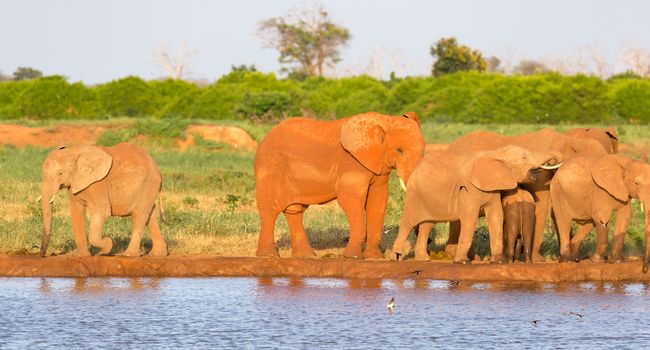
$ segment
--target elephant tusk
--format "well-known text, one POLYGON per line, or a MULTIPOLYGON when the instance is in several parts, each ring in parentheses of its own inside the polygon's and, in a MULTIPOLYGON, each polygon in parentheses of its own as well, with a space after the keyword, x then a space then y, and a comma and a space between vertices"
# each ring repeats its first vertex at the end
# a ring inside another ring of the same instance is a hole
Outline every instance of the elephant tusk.
POLYGON ((36 202, 39 202, 42 198, 42 197, 40 194, 37 199, 33 200, 36 202))
POLYGON ((54 202, 55 198, 55 196, 52 196, 52 197, 48 203, 50 203, 50 204, 54 202))
POLYGON ((403 179, 401 178, 399 178, 399 182, 401 187, 404 192, 406 192, 407 188, 407 187, 403 179))
POLYGON ((644 204, 643 202, 639 201, 640 205, 640 208, 643 213, 645 213, 645 209, 644 204))
POLYGON ((546 170, 554 170, 559 168, 563 163, 561 163, 554 165, 550 166, 546 165, 540 165, 540 168, 546 170))

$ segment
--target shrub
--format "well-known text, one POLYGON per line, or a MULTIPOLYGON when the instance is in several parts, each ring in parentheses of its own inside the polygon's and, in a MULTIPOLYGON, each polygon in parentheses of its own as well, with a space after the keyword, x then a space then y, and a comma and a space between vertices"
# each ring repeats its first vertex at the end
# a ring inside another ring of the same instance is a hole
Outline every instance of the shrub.
POLYGON ((97 87, 97 92, 100 106, 107 115, 114 116, 144 116, 153 114, 155 110, 155 103, 154 101, 155 95, 149 84, 137 77, 130 76, 125 78, 113 81, 97 87))
POLYGON ((64 78, 59 76, 51 76, 27 82, 26 86, 16 98, 14 105, 19 116, 43 119, 66 118, 93 118, 97 116, 97 113, 94 93, 81 83, 68 84, 64 78))

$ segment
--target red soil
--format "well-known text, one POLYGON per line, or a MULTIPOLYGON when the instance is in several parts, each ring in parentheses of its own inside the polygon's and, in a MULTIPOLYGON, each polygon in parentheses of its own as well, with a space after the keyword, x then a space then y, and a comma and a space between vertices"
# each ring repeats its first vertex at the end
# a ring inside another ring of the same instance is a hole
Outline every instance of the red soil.
POLYGON ((75 277, 108 276, 162 277, 166 276, 183 277, 212 276, 305 277, 372 278, 403 278, 484 281, 528 281, 551 282, 578 281, 650 281, 650 274, 642 274, 641 261, 635 261, 615 264, 580 262, 582 263, 502 264, 476 263, 469 265, 458 265, 447 262, 427 262, 405 261, 401 262, 333 259, 308 259, 196 256, 174 256, 161 258, 147 257, 135 258, 112 256, 75 257, 69 256, 59 256, 43 258, 36 256, 0 256, 0 276, 13 277, 75 277))

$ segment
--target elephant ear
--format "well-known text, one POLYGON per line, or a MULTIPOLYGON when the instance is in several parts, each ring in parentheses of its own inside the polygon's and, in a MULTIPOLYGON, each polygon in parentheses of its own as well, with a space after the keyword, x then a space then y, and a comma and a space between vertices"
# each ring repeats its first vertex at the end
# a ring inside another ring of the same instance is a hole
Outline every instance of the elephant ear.
POLYGON ((93 183, 98 181, 106 177, 112 165, 112 157, 98 147, 88 146, 82 147, 82 148, 76 161, 76 170, 71 182, 71 192, 75 194, 81 191, 89 186, 93 183))
POLYGON ((420 122, 419 118, 415 112, 411 111, 404 113, 402 116, 405 118, 413 120, 417 123, 418 126, 420 126, 420 122))
POLYGON ((383 161, 384 157, 383 144, 385 133, 383 129, 378 125, 366 119, 351 119, 342 126, 340 137, 340 142, 343 148, 346 150, 365 167, 376 174, 380 174, 382 169, 383 161))
POLYGON ((610 157, 603 157, 602 159, 592 166, 591 171, 592 178, 596 184, 618 200, 625 201, 629 200, 629 192, 624 180, 624 169, 620 164, 610 157))
POLYGON ((470 182, 479 189, 486 192, 490 191, 509 190, 517 187, 517 182, 510 170, 502 161, 489 157, 482 157, 477 159, 472 166, 470 177, 470 182))

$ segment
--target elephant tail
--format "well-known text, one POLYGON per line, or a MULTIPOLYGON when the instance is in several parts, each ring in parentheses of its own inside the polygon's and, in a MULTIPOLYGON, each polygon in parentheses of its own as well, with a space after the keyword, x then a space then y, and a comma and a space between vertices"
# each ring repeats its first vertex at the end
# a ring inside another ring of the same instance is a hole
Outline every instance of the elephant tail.
POLYGON ((159 193, 158 200, 159 203, 158 204, 160 212, 160 218, 161 222, 165 223, 166 222, 166 218, 164 209, 163 204, 163 197, 162 199, 163 194, 162 189, 159 193))

